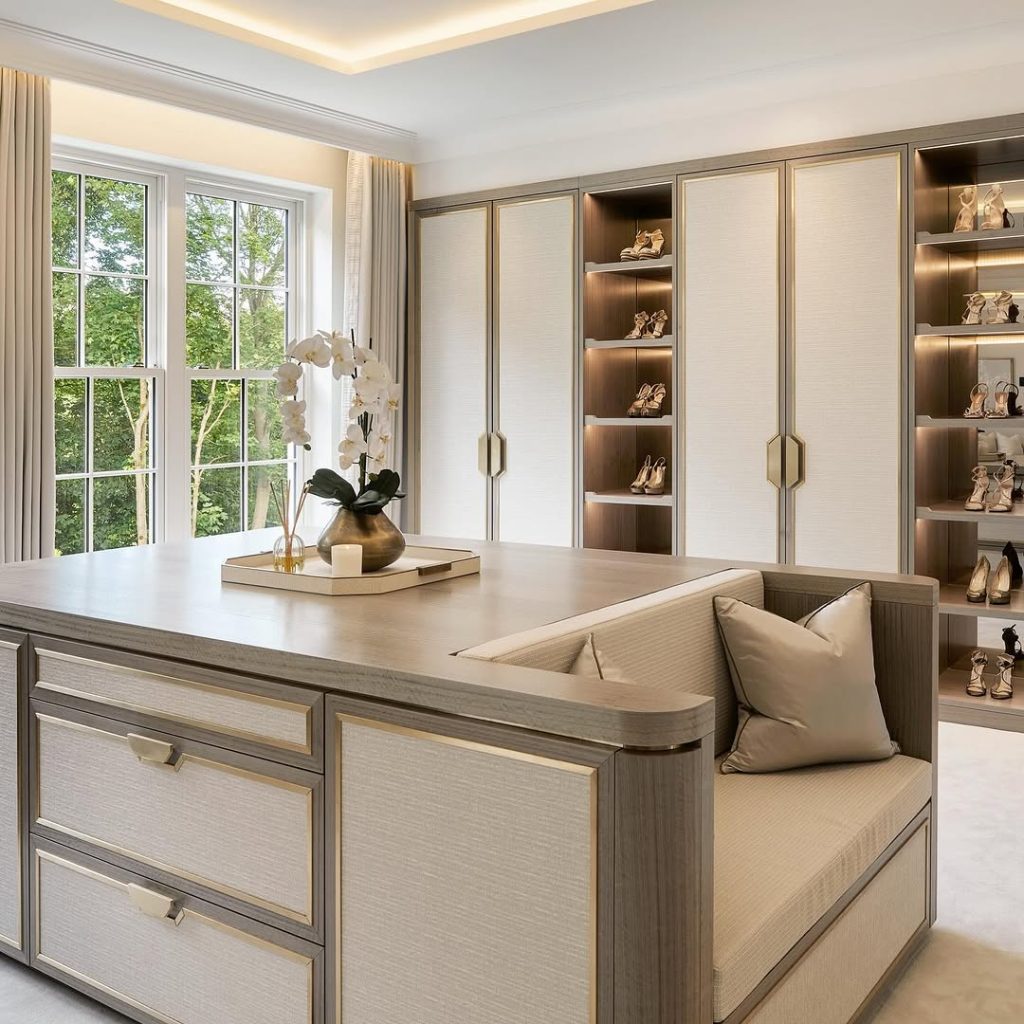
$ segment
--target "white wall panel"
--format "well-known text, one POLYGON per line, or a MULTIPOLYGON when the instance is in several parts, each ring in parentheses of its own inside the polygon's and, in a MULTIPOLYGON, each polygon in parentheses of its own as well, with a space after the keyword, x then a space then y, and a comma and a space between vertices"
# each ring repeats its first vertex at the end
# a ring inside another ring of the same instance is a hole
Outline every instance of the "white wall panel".
POLYGON ((419 368, 420 375, 419 472, 419 532, 430 535, 485 539, 487 532, 487 480, 478 470, 478 437, 487 430, 488 255, 488 208, 478 207, 422 217, 419 221, 419 368))
POLYGON ((498 540, 568 546, 572 544, 573 496, 574 377, 573 373, 575 269, 574 250, 574 200, 570 195, 495 206, 497 275, 496 311, 498 380, 498 429, 507 438, 507 463, 498 485, 498 540))
POLYGON ((900 521, 901 317, 901 243, 900 156, 894 152, 797 165, 792 172, 792 279, 793 431, 805 444, 805 482, 793 492, 794 560, 799 564, 860 570, 898 571, 900 521))
POLYGON ((21 859, 19 827, 18 706, 18 648, 13 644, 0 640, 0 942, 21 949, 21 859))
POLYGON ((685 394, 684 462, 685 476, 681 551, 689 556, 776 561, 779 554, 779 490, 766 479, 766 443, 779 432, 779 169, 745 172, 682 182, 684 246, 684 344, 679 392, 685 394))

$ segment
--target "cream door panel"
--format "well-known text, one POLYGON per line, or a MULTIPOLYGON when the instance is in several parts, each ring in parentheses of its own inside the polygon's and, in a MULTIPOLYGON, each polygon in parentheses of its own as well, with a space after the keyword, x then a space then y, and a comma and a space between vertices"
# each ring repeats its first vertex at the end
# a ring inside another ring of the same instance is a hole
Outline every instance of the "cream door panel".
POLYGON ((684 333, 678 392, 685 394, 683 553, 696 557, 735 558, 773 562, 779 558, 779 491, 766 477, 766 445, 779 431, 780 238, 779 168, 682 181, 684 249, 684 333))
POLYGON ((792 171, 792 432, 805 443, 805 482, 793 491, 793 560, 800 565, 895 572, 900 568, 900 478, 902 353, 901 164, 895 152, 795 165, 792 171))
POLYGON ((36 711, 38 823, 76 837, 305 924, 312 924, 314 891, 311 788, 190 753, 177 754, 172 766, 138 757, 130 737, 36 711))
POLYGON ((340 728, 340 1009, 337 1024, 393 1024, 397 1021, 436 1024, 471 1021, 475 1024, 591 1024, 594 966, 595 774, 589 769, 477 747, 421 733, 343 719, 340 728))
MULTIPOLYGON (((83 866, 74 856, 37 849, 36 856, 37 939, 34 960, 169 1024, 313 1024, 316 1001, 313 958, 263 938, 256 938, 242 929, 249 927, 240 917, 233 925, 210 915, 198 901, 188 901, 183 912, 172 906, 169 912, 182 915, 177 924, 170 918, 151 916, 140 908, 140 893, 119 873, 83 866)), ((142 898, 153 892, 142 885, 142 898)))
POLYGON ((19 698, 19 646, 0 638, 0 945, 22 950, 21 895, 22 866, 21 859, 20 774, 18 754, 19 698))
POLYGON ((496 306, 498 398, 497 428, 507 440, 506 466, 498 482, 497 539, 504 541, 571 546, 573 538, 573 502, 575 243, 575 203, 572 195, 495 205, 497 276, 496 306))
POLYGON ((484 539, 487 535, 487 480, 478 467, 478 439, 487 429, 487 360, 489 307, 488 208, 478 206, 419 218, 419 532, 425 535, 484 539))

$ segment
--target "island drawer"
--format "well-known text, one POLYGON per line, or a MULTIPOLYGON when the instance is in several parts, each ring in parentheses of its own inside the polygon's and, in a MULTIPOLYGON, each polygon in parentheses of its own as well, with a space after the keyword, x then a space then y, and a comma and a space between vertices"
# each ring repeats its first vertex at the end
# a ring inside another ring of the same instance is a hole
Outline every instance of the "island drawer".
POLYGON ((67 704, 133 723, 147 725, 220 746, 322 771, 323 695, 301 687, 62 640, 32 636, 33 696, 48 702, 67 704))
POLYGON ((32 844, 33 920, 32 963, 36 968, 136 1018, 179 1024, 320 1024, 323 977, 322 951, 313 944, 275 930, 57 844, 35 839, 32 844))
POLYGON ((322 776, 155 732, 136 733, 134 727, 71 709, 32 701, 33 832, 139 870, 157 880, 314 940, 322 937, 322 776))

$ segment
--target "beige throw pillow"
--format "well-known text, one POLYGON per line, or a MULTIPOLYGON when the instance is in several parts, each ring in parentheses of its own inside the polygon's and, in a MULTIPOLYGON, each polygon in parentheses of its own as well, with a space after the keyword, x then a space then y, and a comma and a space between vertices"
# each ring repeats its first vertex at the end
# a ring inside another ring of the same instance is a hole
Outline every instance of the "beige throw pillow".
POLYGON ((871 585, 865 582, 794 622, 731 598, 716 596, 713 601, 733 682, 740 705, 739 720, 733 747, 721 766, 723 772, 770 772, 825 763, 884 760, 899 750, 890 737, 876 690, 871 625, 871 585))

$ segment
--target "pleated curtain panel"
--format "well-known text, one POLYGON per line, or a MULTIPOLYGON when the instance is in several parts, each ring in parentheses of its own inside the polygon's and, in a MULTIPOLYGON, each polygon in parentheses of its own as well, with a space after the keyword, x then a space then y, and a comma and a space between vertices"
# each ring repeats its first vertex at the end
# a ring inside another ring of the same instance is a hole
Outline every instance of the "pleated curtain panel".
MULTIPOLYGON (((408 166, 399 162, 352 152, 348 159, 346 205, 345 289, 345 323, 356 330, 357 340, 365 346, 372 337, 372 346, 377 356, 388 364, 397 381, 404 382, 406 338, 406 206, 408 191, 408 166)), ((394 426, 388 465, 401 469, 403 453, 401 447, 404 402, 394 426)))
POLYGON ((0 67, 0 474, 0 563, 53 555, 54 513, 54 473, 50 207, 51 197, 50 89, 48 79, 0 67))

